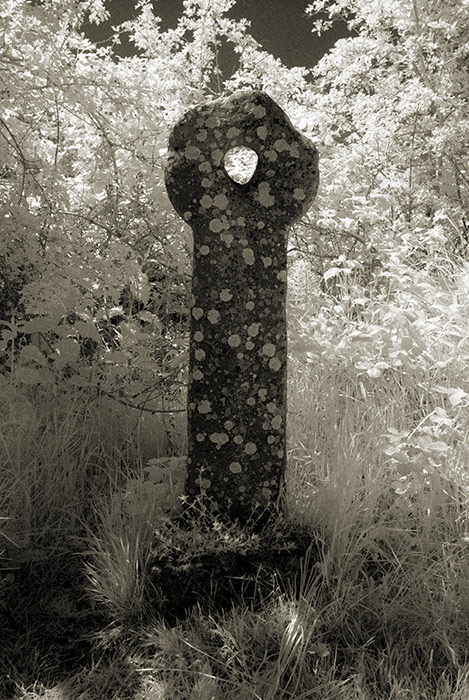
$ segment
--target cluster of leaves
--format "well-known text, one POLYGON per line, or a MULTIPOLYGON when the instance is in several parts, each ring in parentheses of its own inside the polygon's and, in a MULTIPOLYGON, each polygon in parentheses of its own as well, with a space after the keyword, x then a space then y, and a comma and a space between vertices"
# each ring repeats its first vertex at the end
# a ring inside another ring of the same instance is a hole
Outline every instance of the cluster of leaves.
POLYGON ((452 256, 465 255, 467 250, 468 218, 468 90, 466 66, 469 50, 466 39, 469 26, 467 7, 457 2, 398 0, 394 2, 344 0, 318 1, 309 6, 310 13, 326 10, 332 17, 345 16, 355 35, 339 41, 315 68, 314 99, 309 127, 322 144, 322 191, 319 200, 320 215, 311 219, 312 237, 326 259, 344 256, 370 266, 375 256, 383 265, 396 251, 403 264, 424 266, 443 253, 452 256))
MULTIPOLYGON (((293 293, 291 309, 291 350, 295 358, 315 363, 335 362, 347 366, 367 381, 395 381, 441 399, 411 417, 417 423, 439 406, 446 411, 443 392, 462 391, 461 409, 466 406, 468 390, 461 370, 469 355, 466 327, 468 192, 468 85, 466 72, 469 20, 466 3, 411 0, 315 0, 307 10, 320 17, 318 32, 339 17, 347 21, 352 35, 338 42, 311 73, 302 68, 289 69, 263 49, 249 33, 248 23, 228 17, 235 0, 186 0, 176 28, 163 31, 149 1, 141 0, 136 17, 116 29, 112 45, 98 48, 81 33, 85 22, 100 22, 108 16, 102 1, 6 0, 0 11, 4 29, 1 48, 0 179, 0 334, 0 369, 12 381, 30 386, 77 386, 147 411, 183 408, 191 243, 190 231, 172 211, 163 183, 167 136, 176 119, 192 105, 239 88, 265 89, 320 148, 322 184, 315 205, 296 227, 291 241, 293 293), (222 43, 230 43, 240 60, 234 74, 223 79, 218 62, 222 43), (136 56, 117 60, 113 50, 124 32, 136 46, 136 56), (295 294, 295 282, 314 293, 295 294)), ((459 429, 460 443, 466 428, 459 429)))
POLYGON ((468 224, 469 220, 468 122, 469 84, 467 78, 469 16, 466 3, 411 0, 369 0, 316 0, 307 9, 316 18, 316 31, 324 31, 339 19, 348 23, 352 36, 339 41, 313 70, 313 80, 296 111, 298 123, 321 147, 321 186, 316 203, 296 229, 293 253, 304 261, 292 271, 290 330, 292 355, 315 366, 340 366, 362 388, 363 397, 391 396, 395 388, 404 397, 402 415, 395 415, 381 444, 395 477, 394 486, 400 492, 429 485, 429 474, 449 470, 459 483, 466 463, 468 388, 464 368, 469 357, 467 287, 468 224), (314 274, 319 283, 312 289, 308 279, 314 274))
MULTIPOLYGON (((191 239, 189 229, 174 215, 163 185, 167 136, 176 119, 190 106, 241 86, 260 87, 280 95, 284 84, 293 82, 279 79, 279 62, 265 54, 247 31, 248 23, 227 18, 234 0, 186 0, 177 27, 163 32, 149 2, 139 2, 137 17, 116 28, 113 46, 96 48, 81 32, 86 21, 99 23, 109 16, 101 0, 31 3, 26 0, 8 0, 0 12, 4 27, 0 58, 2 103, 0 121, 2 170, 0 174, 1 266, 0 295, 0 363, 14 381, 28 385, 72 385, 108 395, 143 410, 162 410, 162 400, 169 395, 169 403, 179 408, 187 338, 191 239), (240 59, 238 71, 223 85, 217 56, 222 42, 230 42, 240 59), (112 50, 125 32, 136 47, 136 56, 119 61, 112 50)), ((306 85, 300 69, 294 88, 297 93, 306 85)))
POLYGON ((99 390, 142 406, 158 406, 157 399, 181 371, 177 357, 183 349, 188 302, 188 236, 172 212, 163 185, 164 153, 169 129, 178 115, 190 104, 205 97, 213 56, 207 54, 214 29, 201 21, 202 4, 188 2, 178 30, 161 33, 148 5, 143 4, 140 18, 126 27, 142 55, 116 63, 111 47, 98 49, 78 32, 85 19, 99 21, 107 16, 100 2, 46 2, 39 5, 9 0, 1 11, 3 24, 1 142, 3 169, 0 175, 0 217, 2 223, 0 313, 3 324, 0 351, 4 372, 11 372, 19 382, 35 385, 63 382, 99 390), (197 27, 192 42, 184 36, 197 27))

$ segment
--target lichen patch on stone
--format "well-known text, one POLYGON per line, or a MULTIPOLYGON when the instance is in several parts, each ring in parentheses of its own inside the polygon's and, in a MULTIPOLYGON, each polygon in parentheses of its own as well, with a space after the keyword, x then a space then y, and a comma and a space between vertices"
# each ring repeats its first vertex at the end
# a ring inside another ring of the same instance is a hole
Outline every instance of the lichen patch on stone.
POLYGON ((261 206, 266 207, 272 207, 275 202, 275 197, 270 194, 271 189, 271 185, 266 182, 261 182, 258 186, 258 191, 255 198, 261 206))
POLYGON ((220 195, 216 195, 213 201, 213 205, 219 209, 221 210, 226 209, 229 203, 229 201, 226 196, 225 194, 218 194, 220 195))
POLYGON ((199 413, 204 414, 210 413, 211 409, 211 403, 210 401, 205 399, 200 402, 197 408, 198 408, 199 413))
POLYGON ((272 428, 276 430, 277 430, 281 427, 282 423, 282 418, 279 414, 278 416, 274 416, 271 421, 272 428))
POLYGON ((231 245, 234 239, 233 235, 228 233, 222 233, 220 237, 220 238, 225 244, 228 248, 232 246, 231 245))
POLYGON ((201 153, 200 149, 196 146, 189 144, 186 147, 185 152, 186 158, 190 160, 196 160, 200 157, 201 153))
POLYGON ((262 353, 267 356, 272 357, 274 356, 276 351, 276 347, 274 344, 270 343, 265 343, 262 348, 262 353))
POLYGON ((215 324, 219 323, 220 319, 220 315, 219 311, 215 309, 212 309, 208 311, 207 316, 208 319, 211 324, 215 324))
POLYGON ((282 364, 278 358, 274 356, 269 362, 269 367, 272 371, 277 372, 282 368, 282 364))
POLYGON ((281 138, 276 140, 273 145, 274 149, 279 152, 285 151, 290 149, 290 147, 288 143, 285 139, 281 138))
POLYGON ((213 205, 213 201, 212 197, 207 194, 205 194, 199 200, 202 207, 207 209, 211 207, 213 205))
POLYGON ((217 233, 223 230, 223 225, 220 219, 212 219, 209 224, 209 227, 211 231, 217 233))
POLYGON ((230 440, 226 433, 214 433, 209 436, 210 441, 217 445, 218 449, 230 440))
POLYGON ((241 339, 239 335, 237 334, 233 334, 228 337, 228 344, 229 346, 234 348, 239 347, 241 343, 241 339))
POLYGON ((293 198, 297 200, 301 201, 305 199, 306 195, 303 189, 301 188, 295 188, 293 194, 293 198))
POLYGON ((225 288, 220 291, 219 296, 220 299, 225 302, 229 302, 233 297, 232 292, 228 289, 225 288))
POLYGON ((254 251, 250 248, 245 248, 242 253, 244 260, 247 265, 253 265, 255 261, 254 251))

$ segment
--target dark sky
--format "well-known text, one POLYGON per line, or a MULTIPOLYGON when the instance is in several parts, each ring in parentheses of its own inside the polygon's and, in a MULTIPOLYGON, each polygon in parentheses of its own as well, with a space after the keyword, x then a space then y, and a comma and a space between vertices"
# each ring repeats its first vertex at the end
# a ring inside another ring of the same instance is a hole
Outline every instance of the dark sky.
MULTIPOLYGON (((313 19, 305 15, 304 11, 310 0, 237 0, 236 4, 230 11, 228 16, 236 19, 245 18, 251 21, 251 33, 266 51, 281 59, 287 67, 304 66, 311 68, 328 49, 332 47, 337 39, 349 35, 345 24, 335 24, 332 30, 319 37, 311 32, 313 19)), ((94 41, 103 41, 112 35, 112 27, 136 15, 135 0, 107 0, 106 7, 110 10, 111 16, 110 20, 98 26, 90 24, 86 29, 86 35, 94 41)), ((175 27, 183 9, 182 0, 153 0, 154 13, 162 19, 162 30, 175 27)), ((224 77, 229 77, 235 68, 236 57, 234 53, 225 48, 221 57, 221 66, 224 77)), ((124 57, 135 53, 134 45, 123 38, 122 43, 117 52, 124 57)))

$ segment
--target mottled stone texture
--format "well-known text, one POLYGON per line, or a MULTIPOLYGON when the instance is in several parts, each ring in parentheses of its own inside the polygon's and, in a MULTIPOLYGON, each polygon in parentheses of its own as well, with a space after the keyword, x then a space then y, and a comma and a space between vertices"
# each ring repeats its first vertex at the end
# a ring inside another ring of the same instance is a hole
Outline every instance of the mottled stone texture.
POLYGON ((241 519, 247 518, 255 505, 267 506, 278 498, 286 462, 286 365, 287 359, 285 305, 286 297, 287 233, 289 225, 306 211, 318 188, 318 158, 316 148, 293 127, 283 110, 266 94, 256 91, 242 91, 191 110, 176 124, 170 138, 166 185, 171 202, 178 213, 192 227, 194 239, 188 402, 188 458, 186 493, 190 501, 203 492, 219 510, 241 519), (235 183, 224 169, 224 156, 229 149, 240 145, 256 151, 258 162, 256 170, 248 184, 235 183))

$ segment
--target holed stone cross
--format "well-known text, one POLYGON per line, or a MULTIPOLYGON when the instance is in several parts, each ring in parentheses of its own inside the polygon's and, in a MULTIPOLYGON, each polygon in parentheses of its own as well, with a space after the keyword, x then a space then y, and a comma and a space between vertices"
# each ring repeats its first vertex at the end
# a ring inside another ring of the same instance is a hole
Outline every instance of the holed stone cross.
POLYGON ((242 91, 189 110, 175 126, 170 137, 165 178, 168 195, 176 211, 193 230, 193 261, 188 400, 188 459, 185 492, 190 502, 201 496, 217 510, 239 519, 247 519, 257 506, 268 508, 279 498, 286 465, 286 385, 287 341, 285 312, 287 275, 287 235, 289 226, 306 211, 315 196, 318 185, 318 155, 315 147, 295 129, 282 109, 265 93, 258 91, 242 91), (225 154, 235 147, 245 147, 257 153, 257 168, 245 185, 232 179, 225 166, 225 154))

